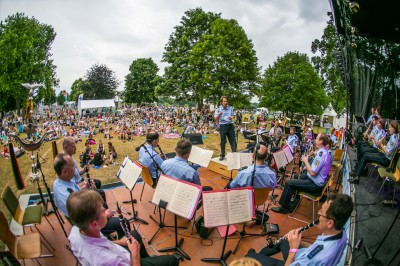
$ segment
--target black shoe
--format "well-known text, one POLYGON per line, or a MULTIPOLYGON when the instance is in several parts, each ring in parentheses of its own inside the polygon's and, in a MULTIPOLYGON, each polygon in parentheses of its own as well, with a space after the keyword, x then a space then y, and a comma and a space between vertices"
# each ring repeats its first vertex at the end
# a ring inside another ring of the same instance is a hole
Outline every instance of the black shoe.
POLYGON ((281 206, 279 207, 274 207, 270 209, 273 211, 279 213, 284 214, 288 213, 288 210, 287 210, 281 206))
POLYGON ((349 183, 355 184, 359 184, 359 177, 353 177, 355 178, 348 179, 349 183))
POLYGON ((220 161, 224 160, 225 156, 224 155, 220 155, 219 161, 220 159, 220 161))

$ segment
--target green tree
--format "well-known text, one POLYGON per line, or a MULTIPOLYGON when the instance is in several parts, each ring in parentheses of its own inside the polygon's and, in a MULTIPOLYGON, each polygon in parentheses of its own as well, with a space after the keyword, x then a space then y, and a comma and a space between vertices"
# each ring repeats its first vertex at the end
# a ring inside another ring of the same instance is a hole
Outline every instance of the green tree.
POLYGON ((334 109, 339 113, 346 107, 346 90, 335 59, 334 53, 342 53, 338 50, 341 46, 333 21, 332 13, 328 12, 329 19, 321 39, 315 39, 312 43, 311 48, 312 54, 320 54, 312 57, 311 61, 322 79, 324 89, 325 89, 334 109))
POLYGON ((85 83, 81 88, 84 94, 84 99, 110 99, 114 97, 119 83, 114 72, 105 65, 96 64, 91 67, 91 69, 87 71, 85 83))
POLYGON ((260 100, 260 106, 265 106, 273 110, 283 111, 287 113, 317 114, 318 115, 322 113, 324 107, 328 106, 328 99, 323 89, 321 79, 311 64, 306 54, 301 54, 297 52, 288 52, 282 57, 278 57, 274 64, 266 69, 263 76, 262 85, 262 96, 260 100))
POLYGON ((160 78, 157 74, 159 69, 156 63, 150 58, 140 58, 133 61, 129 68, 130 73, 125 77, 125 87, 124 98, 127 103, 151 103, 157 101, 157 97, 155 95, 155 87, 160 83, 160 78))
POLYGON ((238 24, 236 20, 216 19, 211 25, 211 32, 203 36, 201 40, 194 46, 191 61, 196 65, 204 66, 204 69, 191 73, 191 79, 199 90, 199 99, 204 98, 218 102, 221 95, 227 95, 231 104, 237 107, 242 108, 250 106, 250 100, 253 95, 258 92, 258 88, 259 68, 257 64, 257 58, 251 40, 248 39, 245 32, 238 24))
POLYGON ((62 106, 65 102, 65 97, 64 92, 66 91, 60 91, 60 92, 57 96, 56 101, 57 99, 57 104, 62 106))
POLYGON ((72 85, 71 87, 71 91, 68 97, 69 101, 78 101, 78 99, 79 95, 83 93, 83 86, 84 88, 87 84, 87 81, 86 81, 81 78, 80 78, 76 80, 75 80, 72 85))
POLYGON ((50 49, 56 35, 55 31, 50 25, 42 24, 34 18, 29 18, 22 13, 17 13, 14 15, 8 16, 5 20, 0 22, 0 92, 2 97, 0 97, 0 110, 15 110, 25 105, 25 102, 28 97, 28 90, 21 86, 22 83, 40 83, 44 85, 38 89, 39 91, 35 100, 37 103, 41 98, 45 98, 49 102, 54 95, 54 87, 58 86, 58 80, 55 72, 56 68, 51 57, 50 49), (14 105, 7 104, 14 101, 14 105))

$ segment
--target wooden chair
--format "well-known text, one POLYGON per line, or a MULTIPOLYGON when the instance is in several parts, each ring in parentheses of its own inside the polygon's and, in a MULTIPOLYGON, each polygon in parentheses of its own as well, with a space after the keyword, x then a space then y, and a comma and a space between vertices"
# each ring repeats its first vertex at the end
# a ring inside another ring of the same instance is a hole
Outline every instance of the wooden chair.
MULTIPOLYGON (((256 212, 258 208, 258 206, 262 205, 263 207, 262 212, 263 214, 261 222, 261 228, 262 228, 265 221, 264 220, 266 207, 265 204, 269 197, 269 195, 272 189, 270 187, 267 187, 263 188, 253 188, 254 198, 254 205, 256 212)), ((240 231, 240 236, 235 248, 233 252, 233 254, 235 254, 242 239, 247 236, 261 236, 266 235, 261 233, 259 234, 252 234, 246 233, 245 229, 246 223, 244 223, 243 226, 241 233, 240 231)))
MULTIPOLYGON (((300 196, 300 200, 296 207, 293 211, 293 213, 289 215, 290 218, 301 221, 307 223, 309 223, 309 221, 305 221, 292 216, 293 215, 300 204, 303 198, 305 198, 311 200, 313 204, 313 214, 312 221, 316 220, 315 219, 315 202, 317 202, 319 209, 319 203, 322 197, 323 197, 329 186, 333 177, 332 175, 329 175, 322 190, 319 194, 312 194, 305 192, 299 191, 298 195, 300 196)), ((339 165, 337 171, 334 173, 340 173, 342 167, 343 166, 339 165)))
POLYGON ((392 206, 393 208, 396 190, 396 186, 400 179, 400 157, 397 161, 397 163, 394 171, 388 171, 388 169, 382 167, 377 169, 379 176, 383 178, 383 181, 381 186, 375 198, 373 203, 375 203, 383 187, 386 182, 394 182, 393 189, 393 193, 392 206))
POLYGON ((48 255, 41 255, 41 245, 40 234, 36 233, 32 233, 27 235, 15 236, 11 231, 9 227, 8 222, 3 212, 0 210, 0 240, 7 246, 11 253, 15 258, 19 260, 30 259, 34 259, 40 265, 42 264, 36 259, 47 257, 54 256, 54 254, 48 255))
MULTIPOLYGON (((374 163, 369 163, 366 165, 373 168, 369 170, 368 175, 368 180, 364 188, 368 191, 369 179, 375 171, 376 171, 380 168, 382 168, 386 169, 387 168, 381 165, 382 164, 374 163)), ((400 148, 396 148, 394 152, 388 168, 393 172, 395 171, 396 164, 400 156, 399 149, 400 148)), ((379 172, 377 176, 371 187, 369 192, 372 192, 372 190, 376 183, 380 177, 379 172)))
POLYGON ((337 164, 343 164, 343 161, 345 153, 343 149, 336 149, 334 153, 333 162, 332 160, 332 165, 336 167, 339 165, 337 164))
POLYGON ((148 167, 142 164, 138 161, 137 160, 138 165, 139 163, 142 169, 142 179, 144 183, 142 189, 140 197, 140 201, 142 200, 142 196, 144 189, 146 185, 146 184, 152 188, 155 189, 156 185, 156 181, 155 183, 149 171, 148 167))
MULTIPOLYGON (((37 226, 37 224, 41 224, 41 221, 43 210, 41 205, 29 206, 23 210, 20 206, 19 202, 17 198, 9 186, 6 186, 2 193, 2 199, 13 218, 16 222, 23 226, 28 226, 32 229, 31 227, 34 226, 38 232, 51 248, 55 251, 54 247, 48 241, 41 232, 37 226)), ((46 216, 44 216, 47 221, 54 231, 54 228, 48 220, 46 216)), ((42 243, 48 248, 44 242, 42 243)))

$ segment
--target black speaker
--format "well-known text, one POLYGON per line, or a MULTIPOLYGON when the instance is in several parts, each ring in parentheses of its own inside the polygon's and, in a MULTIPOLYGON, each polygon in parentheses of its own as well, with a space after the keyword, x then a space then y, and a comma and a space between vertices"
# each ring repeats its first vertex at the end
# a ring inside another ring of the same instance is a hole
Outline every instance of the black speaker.
POLYGON ((211 233, 214 228, 208 228, 204 227, 204 217, 200 215, 195 221, 195 224, 196 230, 200 237, 206 240, 211 233))
POLYGON ((189 140, 190 140, 190 142, 194 145, 203 144, 202 135, 200 134, 184 134, 184 137, 189 140))

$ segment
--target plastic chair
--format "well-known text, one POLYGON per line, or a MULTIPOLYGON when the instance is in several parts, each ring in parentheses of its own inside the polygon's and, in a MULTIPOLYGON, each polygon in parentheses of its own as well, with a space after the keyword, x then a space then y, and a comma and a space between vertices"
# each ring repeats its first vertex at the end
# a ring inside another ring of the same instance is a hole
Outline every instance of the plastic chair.
MULTIPOLYGON (((328 188, 331 182, 331 179, 334 177, 331 175, 329 175, 321 192, 318 194, 317 195, 308 193, 306 192, 299 191, 298 195, 300 196, 300 200, 296 207, 293 211, 293 213, 289 215, 290 218, 301 221, 307 223, 309 222, 297 218, 291 215, 296 212, 296 210, 300 204, 303 198, 305 198, 311 200, 313 204, 313 214, 312 221, 316 220, 315 219, 315 202, 317 202, 319 209, 319 202, 324 195, 328 188)), ((335 172, 335 174, 338 173, 342 172, 341 171, 342 166, 340 165, 338 165, 338 167, 335 172)))
MULTIPOLYGON (((377 163, 369 163, 366 165, 371 167, 373 168, 369 170, 368 175, 368 181, 364 187, 368 191, 369 179, 376 170, 377 172, 377 169, 382 168, 386 169, 387 168, 377 163)), ((389 169, 393 172, 395 171, 396 164, 398 160, 400 155, 399 150, 399 148, 396 148, 394 152, 388 168, 389 169)), ((372 192, 372 190, 379 178, 380 177, 378 173, 377 177, 371 187, 369 192, 372 192)))
POLYGON ((152 188, 155 189, 156 185, 156 181, 155 183, 151 175, 147 166, 145 166, 138 161, 137 160, 138 165, 139 163, 142 169, 142 178, 144 183, 142 189, 140 197, 140 202, 142 199, 142 195, 146 184, 152 188))
POLYGON ((27 235, 15 236, 11 231, 9 227, 8 222, 3 212, 0 210, 0 240, 7 246, 11 253, 15 258, 19 260, 30 259, 34 259, 40 265, 42 264, 36 259, 41 258, 54 256, 54 254, 48 255, 41 255, 41 245, 40 234, 36 233, 32 233, 27 235))
POLYGON ((383 178, 383 181, 381 186, 373 202, 374 203, 375 203, 385 183, 388 182, 392 181, 394 182, 393 191, 392 208, 394 206, 394 202, 396 190, 396 186, 400 179, 400 159, 398 159, 397 162, 396 167, 394 172, 390 171, 382 167, 377 169, 379 176, 383 178))
MULTIPOLYGON (((19 202, 17 198, 9 186, 6 186, 2 194, 2 199, 6 206, 9 211, 16 222, 23 226, 28 226, 32 229, 31 227, 34 226, 38 232, 46 242, 50 245, 53 250, 55 250, 54 248, 44 236, 38 228, 36 224, 41 224, 41 221, 43 210, 41 205, 29 206, 23 210, 20 206, 19 202)), ((49 221, 46 216, 44 216, 47 221, 54 231, 54 228, 49 221)), ((44 242, 42 243, 48 248, 44 242)))

